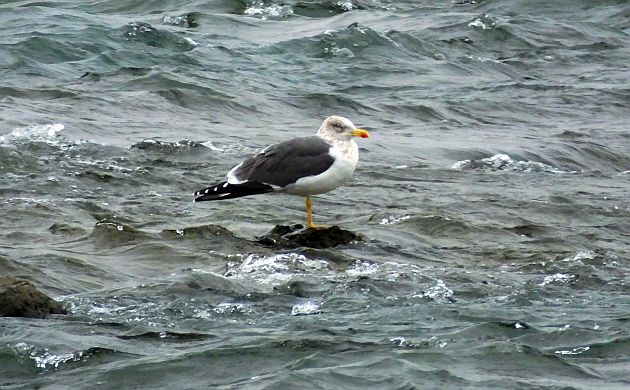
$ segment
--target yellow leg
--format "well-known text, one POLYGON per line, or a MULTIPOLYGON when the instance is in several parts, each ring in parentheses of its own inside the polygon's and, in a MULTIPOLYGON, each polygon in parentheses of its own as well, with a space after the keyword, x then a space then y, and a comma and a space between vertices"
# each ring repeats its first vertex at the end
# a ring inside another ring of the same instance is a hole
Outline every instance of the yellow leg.
POLYGON ((307 195, 305 201, 306 208, 307 214, 307 227, 310 228, 317 228, 318 226, 314 224, 313 220, 312 207, 312 202, 310 196, 311 195, 307 195))

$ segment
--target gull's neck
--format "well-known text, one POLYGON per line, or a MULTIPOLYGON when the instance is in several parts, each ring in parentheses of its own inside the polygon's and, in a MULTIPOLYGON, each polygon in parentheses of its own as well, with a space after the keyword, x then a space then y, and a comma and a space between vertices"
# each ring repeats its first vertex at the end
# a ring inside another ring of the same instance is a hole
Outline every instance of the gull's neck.
POLYGON ((317 135, 329 144, 340 151, 343 157, 348 160, 354 162, 355 165, 358 160, 358 146, 355 141, 351 138, 343 139, 333 137, 327 134, 322 132, 318 132, 317 135))
POLYGON ((344 138, 346 139, 331 136, 329 133, 320 131, 316 135, 321 138, 328 143, 336 146, 345 144, 349 142, 353 142, 355 141, 351 138, 344 138))

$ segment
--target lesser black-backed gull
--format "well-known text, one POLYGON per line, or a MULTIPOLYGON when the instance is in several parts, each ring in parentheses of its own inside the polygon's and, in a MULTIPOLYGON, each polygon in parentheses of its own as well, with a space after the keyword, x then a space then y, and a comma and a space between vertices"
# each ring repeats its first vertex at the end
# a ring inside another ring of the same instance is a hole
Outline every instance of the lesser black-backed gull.
POLYGON ((331 116, 325 119, 315 136, 295 138, 269 146, 259 153, 246 159, 228 172, 227 181, 205 188, 194 193, 195 202, 227 199, 272 192, 279 192, 306 197, 307 227, 314 228, 311 196, 328 192, 344 184, 351 178, 358 161, 358 147, 353 137, 369 138, 369 133, 365 130, 358 128, 348 119, 340 116, 331 116))

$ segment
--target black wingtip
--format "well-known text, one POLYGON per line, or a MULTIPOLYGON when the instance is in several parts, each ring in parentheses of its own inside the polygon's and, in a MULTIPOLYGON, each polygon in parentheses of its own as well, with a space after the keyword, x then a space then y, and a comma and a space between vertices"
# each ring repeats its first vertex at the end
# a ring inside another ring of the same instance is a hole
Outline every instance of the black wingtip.
POLYGON ((271 192, 275 190, 270 186, 265 184, 252 182, 248 182, 240 184, 231 184, 224 182, 195 192, 194 196, 198 196, 192 202, 196 202, 228 199, 271 192))
POLYGON ((193 195, 195 198, 192 202, 197 202, 210 200, 214 200, 219 198, 218 194, 222 194, 226 191, 219 191, 224 189, 227 187, 226 182, 223 182, 194 192, 193 195))

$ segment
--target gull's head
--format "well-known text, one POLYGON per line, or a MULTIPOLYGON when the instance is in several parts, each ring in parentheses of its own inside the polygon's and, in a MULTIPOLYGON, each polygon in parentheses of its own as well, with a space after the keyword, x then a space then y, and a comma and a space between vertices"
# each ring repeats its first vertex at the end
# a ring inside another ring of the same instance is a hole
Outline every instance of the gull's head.
POLYGON ((326 118, 319 129, 318 134, 321 137, 326 139, 341 140, 349 140, 355 137, 368 138, 369 134, 366 130, 358 128, 347 118, 339 116, 331 116, 326 118))

